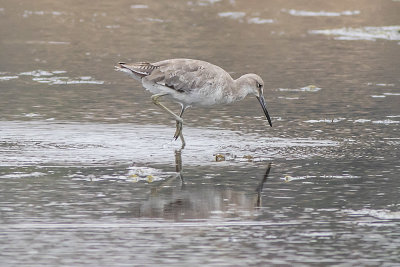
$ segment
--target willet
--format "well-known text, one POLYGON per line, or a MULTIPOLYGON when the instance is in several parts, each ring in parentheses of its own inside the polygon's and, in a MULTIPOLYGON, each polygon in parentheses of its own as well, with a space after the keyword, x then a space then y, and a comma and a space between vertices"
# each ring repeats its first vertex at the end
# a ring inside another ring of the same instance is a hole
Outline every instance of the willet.
POLYGON ((261 105, 267 119, 272 128, 272 123, 266 107, 266 103, 263 94, 264 82, 257 74, 246 74, 235 80, 223 69, 215 65, 204 61, 189 59, 170 59, 153 63, 141 62, 129 64, 120 62, 116 70, 125 72, 135 79, 141 82, 143 86, 153 94, 151 98, 154 104, 171 114, 176 121, 176 130, 174 136, 175 141, 179 136, 182 142, 182 149, 185 145, 185 141, 182 133, 183 121, 182 117, 185 110, 190 107, 201 106, 208 106, 226 104, 242 100, 249 94, 255 95, 261 105), (166 97, 171 99, 181 105, 181 110, 179 116, 159 102, 160 97, 166 97))

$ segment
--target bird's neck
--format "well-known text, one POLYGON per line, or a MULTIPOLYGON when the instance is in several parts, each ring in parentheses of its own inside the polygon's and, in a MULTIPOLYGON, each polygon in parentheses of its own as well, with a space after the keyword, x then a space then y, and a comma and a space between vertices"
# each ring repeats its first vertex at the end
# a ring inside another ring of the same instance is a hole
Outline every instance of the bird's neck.
POLYGON ((249 94, 248 85, 246 82, 245 75, 242 76, 238 78, 239 79, 234 80, 233 91, 233 95, 235 95, 236 101, 242 100, 243 99, 249 94))

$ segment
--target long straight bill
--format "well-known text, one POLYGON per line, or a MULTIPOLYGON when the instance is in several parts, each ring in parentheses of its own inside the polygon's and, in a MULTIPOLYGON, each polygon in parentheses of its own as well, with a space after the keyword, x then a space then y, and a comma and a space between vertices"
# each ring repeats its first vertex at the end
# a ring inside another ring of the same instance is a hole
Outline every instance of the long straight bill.
POLYGON ((266 103, 263 95, 259 96, 261 97, 257 97, 257 98, 261 105, 263 110, 270 125, 272 128, 272 123, 266 107, 266 103))

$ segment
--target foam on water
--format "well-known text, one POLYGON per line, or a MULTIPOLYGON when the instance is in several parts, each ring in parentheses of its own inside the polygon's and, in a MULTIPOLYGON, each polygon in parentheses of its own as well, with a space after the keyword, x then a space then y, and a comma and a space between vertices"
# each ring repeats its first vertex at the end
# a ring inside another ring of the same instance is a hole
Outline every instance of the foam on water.
POLYGON ((382 93, 386 96, 400 96, 400 93, 382 93))
POLYGON ((335 123, 340 122, 346 120, 346 118, 334 118, 332 119, 325 119, 313 120, 309 120, 303 122, 310 123, 335 123))
POLYGON ((394 84, 380 83, 375 84, 373 83, 367 83, 367 85, 374 85, 382 87, 392 87, 396 85, 394 84))
POLYGON ((400 26, 384 26, 382 27, 372 27, 350 28, 329 29, 323 30, 312 30, 308 32, 311 34, 317 34, 337 36, 333 38, 336 40, 365 40, 374 41, 378 39, 391 40, 400 40, 400 26))
POLYGON ((268 24, 276 22, 272 19, 264 19, 257 17, 252 17, 254 18, 250 18, 246 21, 250 24, 268 24))
POLYGON ((26 117, 32 118, 35 117, 42 117, 42 115, 37 113, 24 113, 23 115, 26 117))
POLYGON ((372 98, 385 98, 387 96, 400 96, 400 93, 399 93, 386 92, 386 93, 381 94, 383 95, 371 95, 372 98))
POLYGON ((130 8, 135 9, 147 9, 148 7, 148 5, 140 4, 134 4, 136 5, 131 5, 130 8))
POLYGON ((218 2, 220 2, 223 0, 198 0, 200 1, 192 2, 194 1, 189 1, 188 4, 189 5, 207 6, 209 6, 214 4, 218 2))
POLYGON ((387 96, 383 95, 371 95, 372 98, 384 98, 387 96))
POLYGON ((120 28, 120 25, 106 25, 105 27, 108 29, 115 29, 120 28))
MULTIPOLYGON (((244 22, 243 18, 244 19, 246 15, 246 13, 244 12, 236 11, 234 12, 222 12, 218 13, 218 16, 222 18, 228 18, 232 19, 237 20, 240 22, 244 22)), ((271 19, 266 19, 258 17, 249 17, 251 18, 247 18, 247 23, 250 24, 268 24, 275 23, 275 20, 271 19)))
POLYGON ((344 16, 357 15, 361 14, 359 10, 350 11, 350 10, 339 12, 335 12, 319 11, 316 12, 314 11, 297 10, 293 9, 285 10, 287 9, 282 9, 282 11, 291 15, 296 16, 318 17, 320 16, 333 17, 344 16))
POLYGON ((371 120, 367 119, 358 119, 353 121, 355 122, 353 123, 362 123, 371 122, 371 120))
POLYGON ((38 77, 45 76, 50 76, 55 75, 51 72, 42 70, 34 70, 36 71, 23 72, 19 73, 19 75, 30 76, 38 77))
POLYGON ((244 12, 221 12, 217 14, 219 15, 217 16, 225 18, 238 19, 242 18, 247 14, 244 12))
POLYGON ((39 41, 34 40, 30 41, 26 41, 27 44, 42 44, 59 45, 69 45, 70 43, 71 42, 59 41, 39 41))
POLYGON ((379 124, 386 124, 384 125, 393 124, 399 124, 400 122, 400 121, 396 121, 387 119, 385 120, 380 120, 372 121, 372 123, 379 124))
POLYGON ((17 76, 0 76, 0 81, 8 81, 13 79, 17 79, 19 77, 17 76))

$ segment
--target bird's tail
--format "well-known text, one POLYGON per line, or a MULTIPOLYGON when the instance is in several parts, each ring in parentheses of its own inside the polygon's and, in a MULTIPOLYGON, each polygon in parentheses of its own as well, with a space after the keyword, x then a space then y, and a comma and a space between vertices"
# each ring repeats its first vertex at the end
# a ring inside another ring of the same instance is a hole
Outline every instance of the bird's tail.
POLYGON ((150 64, 151 63, 143 62, 128 64, 123 62, 119 62, 115 67, 116 72, 117 71, 121 71, 126 73, 135 79, 139 81, 144 77, 150 75, 153 70, 157 68, 157 67, 150 64))

